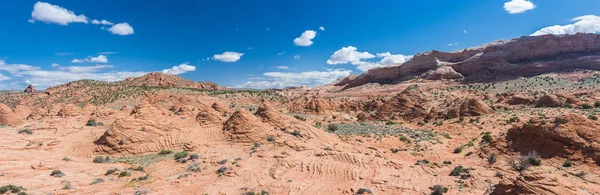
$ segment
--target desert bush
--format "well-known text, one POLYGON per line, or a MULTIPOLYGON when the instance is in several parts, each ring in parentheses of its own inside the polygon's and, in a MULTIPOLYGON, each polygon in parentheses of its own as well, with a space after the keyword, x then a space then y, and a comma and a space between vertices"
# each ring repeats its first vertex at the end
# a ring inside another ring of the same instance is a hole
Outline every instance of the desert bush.
POLYGON ((526 170, 531 167, 531 165, 528 157, 526 156, 522 156, 522 155, 520 156, 514 156, 507 159, 507 162, 510 167, 512 170, 521 172, 526 170))
POLYGON ((449 189, 441 185, 435 185, 432 187, 432 191, 431 195, 441 195, 447 192, 448 190, 449 189))
POLYGON ((193 154, 189 156, 189 160, 194 160, 199 158, 199 154, 193 154))
POLYGON ((329 132, 333 132, 337 131, 339 127, 335 124, 329 124, 327 128, 327 129, 329 132))
POLYGON ((129 171, 123 171, 119 173, 118 177, 126 177, 127 175, 127 177, 131 176, 131 172, 129 171))
POLYGON ((586 103, 584 104, 582 104, 582 108, 585 109, 590 109, 595 108, 591 105, 586 103))
POLYGON ((356 195, 372 194, 372 191, 370 189, 364 188, 360 188, 360 190, 359 188, 355 194, 356 195))
POLYGON ((91 119, 87 121, 86 126, 97 126, 97 124, 96 120, 92 119, 91 119))
POLYGON ((528 157, 528 161, 529 161, 531 165, 536 166, 541 166, 542 162, 542 160, 540 156, 536 151, 533 151, 529 153, 527 157, 528 157))
POLYGON ((18 193, 25 189, 24 188, 20 186, 17 186, 10 184, 8 185, 7 185, 0 187, 0 194, 11 193, 18 193))
POLYGON ((294 130, 291 134, 295 136, 296 137, 302 137, 302 136, 299 130, 294 130))
POLYGON ((482 138, 481 143, 490 143, 494 140, 493 139, 489 133, 487 133, 483 135, 482 138))
POLYGON ((222 167, 221 167, 215 172, 218 174, 222 174, 228 170, 228 168, 224 166, 222 167))
POLYGON ((594 103, 594 107, 600 107, 600 101, 598 101, 594 103))
POLYGON ((18 134, 33 134, 33 131, 29 129, 22 129, 24 130, 20 130, 19 129, 18 134))
POLYGON ((491 153, 488 157, 488 162, 490 165, 496 163, 497 159, 497 155, 495 153, 491 153))
POLYGON ((458 154, 456 153, 461 153, 463 149, 463 146, 461 146, 456 148, 455 148, 453 152, 453 153, 458 154))
POLYGON ((565 167, 572 167, 573 165, 574 164, 570 161, 568 160, 564 162, 562 166, 565 167))
POLYGON ((200 172, 201 169, 200 168, 198 163, 193 163, 193 164, 189 166, 186 170, 186 171, 191 172, 200 172))
POLYGON ((594 115, 588 115, 588 119, 596 121, 597 119, 598 121, 598 117, 594 115))
POLYGON ((450 176, 460 176, 461 173, 465 172, 466 168, 465 170, 462 166, 458 166, 456 167, 450 172, 450 176))
POLYGON ((174 159, 183 159, 187 157, 188 156, 188 152, 186 151, 179 151, 181 152, 177 152, 174 156, 174 159))
POLYGON ((271 136, 268 136, 267 139, 268 142, 274 142, 275 140, 275 138, 271 136))
POLYGON ((110 161, 110 157, 109 156, 103 157, 105 156, 96 156, 93 160, 94 163, 104 163, 110 161))
POLYGON ((110 169, 106 171, 105 176, 111 175, 117 172, 119 170, 116 168, 112 168, 114 169, 110 169))
POLYGON ((90 184, 92 185, 104 182, 104 179, 100 178, 97 178, 93 180, 90 184))
POLYGON ((302 116, 298 115, 294 115, 294 119, 295 118, 302 121, 306 121, 306 118, 302 116))
POLYGON ((159 155, 164 155, 170 154, 174 153, 170 150, 161 150, 159 153, 159 155))
POLYGON ((63 177, 64 175, 65 174, 61 172, 63 171, 58 170, 54 170, 50 175, 54 177, 63 177))

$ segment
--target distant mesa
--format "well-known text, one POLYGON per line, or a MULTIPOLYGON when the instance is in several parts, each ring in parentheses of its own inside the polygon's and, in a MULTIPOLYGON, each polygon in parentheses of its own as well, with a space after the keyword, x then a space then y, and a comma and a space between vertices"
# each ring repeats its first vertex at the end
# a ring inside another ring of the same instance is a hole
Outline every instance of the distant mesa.
POLYGON ((168 74, 164 74, 159 72, 153 72, 139 77, 131 78, 127 78, 119 83, 128 85, 141 86, 155 86, 164 87, 187 88, 192 88, 210 90, 226 90, 227 88, 211 82, 198 82, 190 81, 178 76, 168 74))
POLYGON ((332 85, 342 86, 346 89, 360 86, 368 83, 391 84, 416 78, 432 80, 451 79, 457 79, 466 82, 489 82, 500 81, 523 76, 532 76, 569 69, 577 69, 600 70, 600 34, 580 34, 571 35, 548 35, 531 37, 527 36, 505 41, 498 41, 480 46, 455 52, 441 52, 436 50, 415 55, 411 60, 398 65, 376 68, 370 70, 358 76, 353 75, 335 82, 332 85))
POLYGON ((34 88, 34 86, 30 84, 24 91, 26 93, 35 93, 39 92, 34 88))

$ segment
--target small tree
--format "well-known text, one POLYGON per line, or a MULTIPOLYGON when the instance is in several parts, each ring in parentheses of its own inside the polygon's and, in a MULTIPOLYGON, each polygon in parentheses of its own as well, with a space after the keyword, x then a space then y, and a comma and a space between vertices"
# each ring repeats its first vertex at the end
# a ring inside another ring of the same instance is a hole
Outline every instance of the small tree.
POLYGON ((511 168, 512 169, 515 171, 522 172, 526 170, 531 167, 531 165, 528 157, 526 156, 514 156, 507 159, 507 162, 511 168))

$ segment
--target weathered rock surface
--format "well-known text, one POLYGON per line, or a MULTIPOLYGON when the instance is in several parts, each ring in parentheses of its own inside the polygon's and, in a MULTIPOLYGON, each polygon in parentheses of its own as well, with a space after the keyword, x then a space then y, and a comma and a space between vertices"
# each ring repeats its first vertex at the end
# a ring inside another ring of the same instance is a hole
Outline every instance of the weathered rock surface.
POLYGON ((20 118, 20 117, 15 114, 7 105, 0 103, 0 125, 17 125, 22 123, 23 122, 20 118))
POLYGON ((584 161, 590 159, 600 165, 600 143, 596 142, 600 139, 600 126, 594 121, 590 120, 583 116, 569 113, 559 116, 552 122, 547 122, 542 119, 535 118, 523 125, 509 129, 507 133, 507 140, 512 148, 517 151, 524 153, 531 151, 538 151, 544 157, 552 157, 557 156, 571 159, 572 160, 584 161))

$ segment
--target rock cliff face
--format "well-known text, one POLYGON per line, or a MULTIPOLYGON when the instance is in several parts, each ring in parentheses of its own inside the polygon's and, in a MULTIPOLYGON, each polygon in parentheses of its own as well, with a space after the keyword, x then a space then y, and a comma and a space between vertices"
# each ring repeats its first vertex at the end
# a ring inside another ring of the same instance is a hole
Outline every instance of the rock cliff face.
POLYGON ((574 161, 581 161, 590 159, 600 165, 600 146, 597 142, 600 138, 600 126, 595 121, 589 120, 583 116, 570 113, 559 116, 552 122, 546 122, 542 119, 534 118, 522 126, 509 129, 507 133, 507 139, 513 149, 524 153, 530 151, 538 151, 544 157, 551 157, 558 156, 568 158, 574 161))
POLYGON ((418 54, 410 60, 400 65, 372 69, 354 78, 350 78, 338 83, 346 84, 345 89, 359 86, 368 83, 377 83, 386 84, 413 78, 420 77, 427 79, 460 79, 464 77, 465 81, 492 81, 514 76, 530 76, 567 69, 583 69, 600 70, 600 34, 576 34, 563 36, 548 35, 532 37, 524 37, 513 39, 509 41, 500 41, 478 47, 466 49, 459 52, 443 52, 435 51, 418 54))

